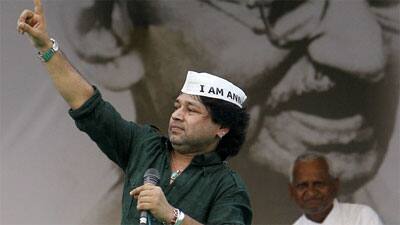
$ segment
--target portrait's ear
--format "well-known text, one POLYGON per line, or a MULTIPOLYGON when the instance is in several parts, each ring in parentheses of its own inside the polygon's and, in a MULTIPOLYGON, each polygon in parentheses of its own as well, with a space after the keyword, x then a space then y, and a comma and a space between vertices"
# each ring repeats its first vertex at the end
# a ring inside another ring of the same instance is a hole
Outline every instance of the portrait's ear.
POLYGON ((136 48, 135 43, 144 43, 137 37, 146 37, 134 28, 130 20, 125 8, 113 0, 88 0, 86 1, 77 1, 72 4, 68 1, 62 1, 59 7, 54 9, 55 13, 59 15, 58 24, 63 28, 65 39, 60 39, 60 45, 62 49, 69 50, 68 55, 71 61, 80 62, 75 65, 90 80, 112 91, 121 91, 128 90, 134 85, 139 83, 145 75, 142 53, 136 48), (97 27, 92 25, 97 23, 97 27), (101 17, 92 15, 101 15, 101 17))

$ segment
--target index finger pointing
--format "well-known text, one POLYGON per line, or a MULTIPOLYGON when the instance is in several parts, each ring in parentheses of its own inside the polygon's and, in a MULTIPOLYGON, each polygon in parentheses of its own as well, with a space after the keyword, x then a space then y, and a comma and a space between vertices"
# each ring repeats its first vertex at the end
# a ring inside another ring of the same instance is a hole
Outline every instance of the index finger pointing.
POLYGON ((131 190, 129 194, 132 195, 136 195, 141 192, 143 188, 141 187, 143 186, 141 186, 136 188, 132 190, 131 190))
POLYGON ((34 0, 34 12, 40 14, 42 14, 43 10, 41 0, 34 0))

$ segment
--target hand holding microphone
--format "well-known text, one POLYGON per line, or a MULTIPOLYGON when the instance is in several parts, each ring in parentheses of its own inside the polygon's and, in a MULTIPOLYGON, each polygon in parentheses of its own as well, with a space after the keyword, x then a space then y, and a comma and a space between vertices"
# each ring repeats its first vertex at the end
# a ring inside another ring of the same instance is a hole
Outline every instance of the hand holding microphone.
POLYGON ((130 192, 130 195, 137 199, 137 209, 141 211, 140 216, 140 224, 147 224, 147 211, 151 212, 152 215, 157 219, 161 221, 169 221, 173 220, 174 214, 173 215, 174 209, 168 202, 162 190, 159 186, 156 186, 160 178, 159 173, 156 169, 150 168, 145 172, 144 179, 144 185, 141 186, 134 189, 130 192))

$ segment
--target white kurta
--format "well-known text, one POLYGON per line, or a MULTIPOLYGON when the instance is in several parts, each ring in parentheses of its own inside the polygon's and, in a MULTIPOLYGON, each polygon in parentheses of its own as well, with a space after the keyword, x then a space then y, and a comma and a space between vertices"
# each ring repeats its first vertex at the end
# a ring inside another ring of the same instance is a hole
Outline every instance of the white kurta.
POLYGON ((303 214, 293 225, 383 225, 379 217, 374 210, 369 207, 365 205, 345 203, 339 203, 335 198, 333 208, 329 214, 322 223, 314 222, 310 220, 303 214))

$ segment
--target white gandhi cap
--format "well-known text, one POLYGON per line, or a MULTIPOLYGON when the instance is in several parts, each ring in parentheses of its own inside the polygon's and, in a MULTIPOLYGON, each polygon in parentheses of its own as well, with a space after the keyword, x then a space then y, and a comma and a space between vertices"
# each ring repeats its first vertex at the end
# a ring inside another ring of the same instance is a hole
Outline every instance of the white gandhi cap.
POLYGON ((182 93, 202 96, 219 99, 233 103, 241 108, 247 97, 241 89, 230 82, 217 76, 206 73, 199 73, 191 71, 188 71, 187 75, 186 80, 181 91, 182 93))

